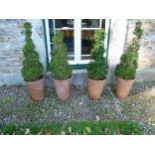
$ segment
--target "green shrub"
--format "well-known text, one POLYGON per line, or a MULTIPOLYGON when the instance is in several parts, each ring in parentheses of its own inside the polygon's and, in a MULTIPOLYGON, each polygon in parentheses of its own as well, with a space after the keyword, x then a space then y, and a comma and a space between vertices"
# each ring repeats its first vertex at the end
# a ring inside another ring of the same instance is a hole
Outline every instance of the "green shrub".
POLYGON ((64 80, 70 78, 72 74, 72 70, 71 65, 69 65, 68 61, 67 52, 67 48, 63 41, 63 33, 60 31, 56 31, 56 32, 53 38, 53 45, 54 43, 53 51, 51 53, 52 58, 50 64, 50 68, 53 78, 60 80, 64 80))
POLYGON ((43 66, 39 61, 39 56, 37 52, 35 50, 35 46, 31 38, 32 32, 31 30, 32 28, 31 24, 28 22, 27 21, 24 25, 26 38, 25 39, 26 42, 23 49, 24 57, 23 63, 22 74, 24 78, 25 81, 35 81, 39 80, 43 73, 43 66))
POLYGON ((105 49, 104 48, 104 31, 102 30, 96 30, 95 33, 94 37, 95 41, 95 43, 93 49, 91 51, 91 56, 93 60, 89 63, 87 69, 88 73, 88 77, 92 79, 98 80, 105 79, 107 74, 108 64, 106 58, 104 56, 105 49))
POLYGON ((143 32, 142 28, 142 24, 139 20, 137 23, 136 21, 136 26, 134 32, 135 37, 133 39, 129 45, 128 46, 125 52, 121 57, 121 61, 120 64, 117 65, 115 69, 115 73, 117 77, 120 77, 126 80, 134 79, 135 78, 136 70, 138 66, 138 52, 140 45, 140 40, 142 36, 143 32))
POLYGON ((35 135, 39 134, 44 135, 58 135, 62 134, 69 135, 77 135, 75 134, 82 135, 113 135, 117 134, 130 135, 140 135, 144 134, 143 128, 142 128, 138 122, 134 121, 127 120, 123 121, 119 120, 114 120, 94 121, 88 121, 84 120, 82 121, 76 121, 65 123, 65 124, 53 122, 51 123, 46 123, 40 124, 40 123, 20 125, 10 124, 2 126, 1 124, 0 129, 0 134, 6 134, 13 135, 11 134, 20 135, 24 135, 26 134, 35 135))
POLYGON ((16 130, 17 130, 17 126, 14 124, 9 124, 5 126, 2 126, 1 128, 1 132, 3 132, 3 134, 8 135, 13 135, 16 130))

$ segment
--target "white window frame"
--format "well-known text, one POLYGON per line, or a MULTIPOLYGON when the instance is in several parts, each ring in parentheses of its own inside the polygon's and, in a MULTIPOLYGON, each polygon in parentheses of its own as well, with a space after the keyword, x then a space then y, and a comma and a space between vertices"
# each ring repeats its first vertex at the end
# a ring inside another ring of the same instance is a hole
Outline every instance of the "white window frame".
MULTIPOLYGON (((74 28, 67 28, 67 30, 69 29, 74 30, 74 60, 68 60, 71 65, 75 65, 88 64, 91 60, 87 59, 89 60, 82 60, 81 57, 81 51, 82 53, 81 46, 82 46, 81 39, 81 33, 82 31, 80 30, 92 30, 101 29, 101 21, 100 23, 100 27, 98 28, 82 28, 81 25, 82 19, 74 19, 74 28)), ((50 62, 51 58, 51 50, 50 33, 49 24, 48 19, 45 19, 45 26, 46 32, 47 46, 49 62, 50 62)), ((106 19, 105 22, 105 33, 104 48, 107 49, 108 45, 108 35, 109 23, 109 19, 106 19)), ((54 30, 62 30, 66 28, 64 28, 57 28, 54 30)), ((107 55, 106 51, 104 57, 106 57, 106 53, 107 55)), ((54 21, 53 23, 55 24, 54 21)), ((54 24, 53 26, 55 27, 54 24)), ((101 18, 100 20, 102 20, 101 18)))

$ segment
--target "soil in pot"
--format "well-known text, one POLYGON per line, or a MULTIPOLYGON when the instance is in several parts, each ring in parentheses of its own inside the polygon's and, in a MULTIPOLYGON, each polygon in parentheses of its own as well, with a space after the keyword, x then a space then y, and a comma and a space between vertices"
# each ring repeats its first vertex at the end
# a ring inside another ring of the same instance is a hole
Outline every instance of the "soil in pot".
POLYGON ((97 100, 100 99, 104 88, 105 83, 105 79, 101 80, 96 80, 88 78, 88 83, 87 87, 88 93, 89 98, 93 100, 97 100))
POLYGON ((134 82, 134 79, 130 80, 125 80, 121 78, 117 77, 116 80, 117 84, 116 82, 116 94, 119 99, 126 99, 127 98, 129 94, 131 89, 134 82))
POLYGON ((40 80, 31 82, 25 81, 25 83, 30 95, 33 100, 40 100, 44 99, 44 76, 41 76, 40 80))
POLYGON ((67 100, 70 96, 71 90, 71 84, 72 78, 69 79, 63 80, 61 80, 53 79, 54 85, 56 92, 57 95, 60 100, 63 101, 67 100))

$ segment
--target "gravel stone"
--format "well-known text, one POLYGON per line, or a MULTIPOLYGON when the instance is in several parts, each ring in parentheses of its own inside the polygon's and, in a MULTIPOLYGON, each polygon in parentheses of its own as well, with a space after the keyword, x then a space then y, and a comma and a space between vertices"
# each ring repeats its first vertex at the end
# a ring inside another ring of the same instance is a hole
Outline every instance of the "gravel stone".
POLYGON ((0 86, 0 124, 5 125, 5 124, 14 123, 20 125, 28 123, 44 123, 59 122, 63 123, 72 121, 87 120, 93 120, 95 121, 112 119, 113 120, 134 120, 139 121, 145 132, 145 134, 155 134, 155 82, 141 82, 137 83, 134 83, 133 87, 128 98, 124 100, 118 100, 115 96, 115 85, 111 84, 107 84, 100 100, 96 101, 90 100, 87 95, 87 90, 83 88, 73 86, 71 96, 67 101, 63 102, 58 99, 56 95, 55 90, 51 87, 45 87, 46 95, 44 101, 32 101, 25 86, 16 85, 12 86, 0 86))

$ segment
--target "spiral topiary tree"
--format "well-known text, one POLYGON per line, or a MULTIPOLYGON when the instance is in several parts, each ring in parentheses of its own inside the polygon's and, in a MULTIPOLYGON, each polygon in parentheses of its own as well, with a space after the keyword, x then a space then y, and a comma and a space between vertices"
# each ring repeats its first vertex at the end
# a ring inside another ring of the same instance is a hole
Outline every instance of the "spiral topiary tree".
POLYGON ((121 61, 120 64, 117 65, 115 69, 115 73, 117 77, 120 77, 124 79, 125 80, 130 80, 135 78, 136 68, 137 70, 138 64, 138 51, 140 47, 140 41, 143 33, 142 24, 139 20, 138 22, 137 20, 135 28, 134 33, 135 36, 131 42, 128 46, 125 52, 121 57, 121 61))
POLYGON ((95 33, 94 37, 95 39, 95 43, 93 49, 91 51, 91 56, 93 60, 89 63, 87 68, 88 72, 88 77, 92 79, 99 80, 105 79, 107 75, 108 65, 106 58, 104 56, 105 49, 104 48, 104 31, 100 29, 98 30, 96 30, 95 33))
POLYGON ((29 22, 26 22, 24 25, 26 38, 25 39, 26 42, 23 49, 24 57, 23 63, 22 74, 24 78, 25 81, 36 81, 40 79, 43 74, 43 66, 40 62, 39 60, 39 56, 37 52, 35 50, 35 46, 33 42, 31 37, 32 35, 32 30, 31 32, 32 26, 29 22))
POLYGON ((56 31, 55 36, 54 34, 53 41, 54 47, 52 52, 51 53, 52 58, 50 64, 50 68, 53 78, 60 80, 65 80, 71 77, 72 73, 72 68, 70 64, 68 63, 67 50, 67 46, 64 44, 63 39, 63 32, 61 31, 56 31))

